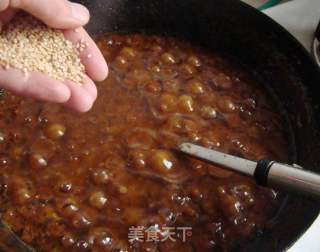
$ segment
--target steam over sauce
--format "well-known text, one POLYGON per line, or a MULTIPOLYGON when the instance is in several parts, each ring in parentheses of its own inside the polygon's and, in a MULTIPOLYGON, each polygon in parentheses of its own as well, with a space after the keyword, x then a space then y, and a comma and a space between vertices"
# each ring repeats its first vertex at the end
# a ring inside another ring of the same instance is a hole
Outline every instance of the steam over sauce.
POLYGON ((263 93, 247 75, 219 56, 174 39, 143 35, 112 35, 100 37, 98 43, 110 65, 110 75, 106 81, 98 83, 99 97, 92 111, 83 115, 72 112, 59 105, 45 104, 20 98, 7 93, 0 100, 0 216, 26 243, 40 251, 160 251, 166 252, 211 251, 226 251, 237 245, 245 242, 266 226, 266 222, 277 205, 276 193, 268 189, 259 187, 250 179, 229 171, 187 157, 172 150, 179 142, 188 141, 218 150, 255 160, 267 157, 283 161, 287 159, 287 143, 280 116, 263 93))

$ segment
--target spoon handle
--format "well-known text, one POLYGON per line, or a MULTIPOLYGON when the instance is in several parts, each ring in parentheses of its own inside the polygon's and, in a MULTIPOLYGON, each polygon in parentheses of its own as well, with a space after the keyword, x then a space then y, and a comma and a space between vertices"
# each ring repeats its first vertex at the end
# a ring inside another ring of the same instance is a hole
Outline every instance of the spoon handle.
POLYGON ((227 154, 190 143, 183 143, 178 146, 179 150, 184 153, 207 162, 235 171, 254 178, 259 185, 282 189, 289 191, 294 191, 308 195, 312 195, 320 198, 320 175, 310 171, 305 170, 301 167, 297 165, 290 165, 268 160, 261 160, 257 162, 227 154))
POLYGON ((320 197, 320 175, 310 171, 304 170, 303 168, 296 165, 291 166, 291 165, 276 162, 274 161, 262 160, 258 162, 256 170, 254 176, 258 184, 275 188, 283 189, 289 191, 294 191, 316 196, 316 197, 320 197))

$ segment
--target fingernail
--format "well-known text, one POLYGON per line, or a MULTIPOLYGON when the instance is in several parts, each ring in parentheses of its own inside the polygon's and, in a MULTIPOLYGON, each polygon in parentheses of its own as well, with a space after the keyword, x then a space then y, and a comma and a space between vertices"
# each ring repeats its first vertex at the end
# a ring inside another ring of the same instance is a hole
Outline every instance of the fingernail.
POLYGON ((79 21, 83 24, 86 24, 89 20, 90 16, 89 12, 87 8, 80 4, 75 3, 71 3, 71 9, 73 18, 79 21))

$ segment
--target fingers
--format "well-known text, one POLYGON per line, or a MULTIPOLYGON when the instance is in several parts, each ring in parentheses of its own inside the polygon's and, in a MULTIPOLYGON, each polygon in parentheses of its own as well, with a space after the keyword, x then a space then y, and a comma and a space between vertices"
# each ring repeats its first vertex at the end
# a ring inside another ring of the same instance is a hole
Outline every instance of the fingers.
POLYGON ((14 69, 5 70, 0 67, 0 87, 8 90, 18 95, 32 98, 45 101, 60 103, 64 103, 69 100, 71 96, 71 92, 68 86, 65 85, 60 82, 50 78, 43 74, 34 72, 26 75, 20 70, 14 69))
POLYGON ((69 88, 71 92, 71 96, 69 100, 64 104, 65 106, 70 108, 79 112, 85 112, 89 111, 92 107, 97 97, 97 90, 95 85, 90 78, 85 78, 84 83, 83 85, 79 85, 68 81, 64 83, 69 87, 69 88))
POLYGON ((21 70, 13 69, 5 70, 0 67, 0 88, 8 90, 17 95, 31 98, 39 100, 57 103, 61 103, 65 106, 79 112, 86 112, 91 109, 97 97, 97 90, 95 85, 92 80, 87 77, 85 77, 83 85, 77 84, 67 80, 65 83, 49 78, 45 75, 37 72, 29 73, 27 77, 21 70))
POLYGON ((96 44, 93 40, 83 28, 78 28, 75 30, 68 30, 64 31, 65 37, 69 40, 75 44, 82 40, 88 45, 84 49, 80 54, 80 58, 86 69, 88 75, 92 80, 97 81, 102 81, 107 78, 108 72, 108 67, 106 62, 102 54, 96 44))
POLYGON ((89 19, 89 11, 82 5, 65 0, 0 0, 0 24, 5 23, 10 21, 17 11, 17 9, 21 9, 29 13, 38 18, 48 25, 54 28, 65 30, 65 34, 68 39, 75 43, 84 40, 88 46, 81 52, 80 56, 89 77, 86 77, 83 86, 69 81, 62 83, 56 80, 50 78, 41 73, 30 73, 26 76, 21 70, 13 69, 5 70, 0 68, 0 87, 9 90, 15 94, 40 100, 58 103, 62 103, 66 106, 80 112, 87 112, 92 106, 97 97, 97 89, 91 78, 96 81, 102 81, 108 76, 108 68, 103 56, 95 43, 83 28, 79 28, 87 23, 89 19), (78 28, 76 32, 74 28, 78 28))
MULTIPOLYGON (((23 10, 29 13, 38 18, 51 27, 59 29, 70 29, 78 27, 83 26, 89 21, 90 16, 89 12, 86 7, 80 4, 71 2, 66 0, 5 0, 1 0, 5 2, 9 1, 9 7, 23 10)), ((1 5, 5 6, 6 2, 1 5)))

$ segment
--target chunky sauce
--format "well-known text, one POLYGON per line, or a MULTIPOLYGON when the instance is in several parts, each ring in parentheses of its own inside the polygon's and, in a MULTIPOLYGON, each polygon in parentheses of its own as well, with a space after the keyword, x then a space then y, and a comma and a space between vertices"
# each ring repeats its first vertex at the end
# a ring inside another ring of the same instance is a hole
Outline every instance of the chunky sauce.
POLYGON ((267 98, 248 76, 217 55, 207 53, 186 43, 173 39, 142 35, 106 35, 97 41, 109 63, 111 76, 105 81, 98 84, 99 98, 91 112, 79 115, 58 105, 46 104, 24 99, 6 93, 0 102, 0 216, 26 243, 40 251, 184 251, 225 251, 246 241, 264 227, 271 212, 277 205, 276 192, 259 187, 250 179, 177 153, 172 150, 179 142, 187 140, 208 147, 254 160, 267 157, 283 160, 287 159, 287 144, 279 115, 270 104, 267 98))

